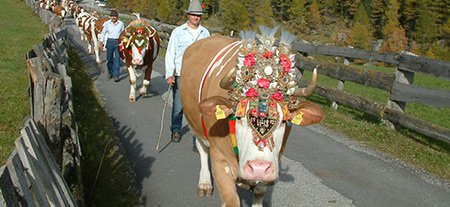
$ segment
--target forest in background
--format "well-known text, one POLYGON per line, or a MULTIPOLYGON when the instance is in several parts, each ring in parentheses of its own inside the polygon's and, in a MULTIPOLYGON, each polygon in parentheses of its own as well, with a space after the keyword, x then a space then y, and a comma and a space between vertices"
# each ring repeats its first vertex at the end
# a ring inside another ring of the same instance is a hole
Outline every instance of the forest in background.
MULTIPOLYGON (((203 23, 208 29, 220 30, 224 34, 230 34, 233 30, 235 35, 241 30, 257 30, 260 25, 274 26, 278 25, 297 35, 299 39, 326 44, 330 43, 337 46, 350 46, 355 48, 383 52, 395 52, 408 51, 418 55, 440 60, 450 61, 450 0, 205 0, 201 2, 204 7, 203 23)), ((108 0, 110 6, 120 11, 139 12, 146 18, 153 19, 170 24, 178 25, 186 22, 185 11, 188 7, 189 0, 108 0)))

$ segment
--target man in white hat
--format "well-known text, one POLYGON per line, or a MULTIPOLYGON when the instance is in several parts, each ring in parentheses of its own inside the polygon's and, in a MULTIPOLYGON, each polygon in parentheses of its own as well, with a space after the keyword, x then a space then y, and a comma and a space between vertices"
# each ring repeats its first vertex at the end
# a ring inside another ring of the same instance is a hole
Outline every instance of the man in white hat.
POLYGON ((171 133, 172 131, 171 140, 178 143, 181 139, 180 131, 182 126, 183 112, 181 101, 179 88, 184 86, 179 86, 179 79, 182 62, 182 57, 187 47, 196 41, 210 36, 209 30, 199 24, 203 13, 202 7, 199 0, 191 0, 189 6, 188 10, 186 10, 187 16, 187 22, 175 28, 171 33, 165 57, 165 76, 167 84, 172 86, 173 92, 173 105, 172 114, 171 133))

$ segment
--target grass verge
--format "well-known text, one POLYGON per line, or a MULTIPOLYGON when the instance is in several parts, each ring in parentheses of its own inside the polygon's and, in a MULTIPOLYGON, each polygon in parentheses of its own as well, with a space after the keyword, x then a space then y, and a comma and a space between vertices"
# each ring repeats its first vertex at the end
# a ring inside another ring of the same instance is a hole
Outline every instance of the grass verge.
POLYGON ((83 155, 82 166, 83 185, 85 190, 85 203, 87 207, 94 206, 137 206, 139 203, 139 198, 132 183, 133 177, 132 171, 118 146, 120 146, 120 141, 117 137, 110 118, 102 106, 92 82, 85 72, 86 69, 80 58, 74 49, 68 49, 70 62, 69 67, 69 75, 72 79, 73 85, 74 110, 76 111, 76 118, 79 129, 79 134, 82 145, 82 151, 83 155))
POLYGON ((0 69, 0 165, 4 164, 14 148, 14 142, 16 138, 20 136, 20 130, 23 126, 23 121, 24 117, 30 114, 30 102, 28 94, 28 75, 25 58, 25 54, 32 49, 32 45, 42 44, 45 33, 48 33, 48 27, 41 23, 40 19, 34 13, 24 2, 19 2, 16 0, 2 0, 0 8, 0 69))
POLYGON ((322 122, 323 125, 347 136, 364 146, 368 146, 418 168, 428 172, 438 177, 450 182, 450 148, 450 144, 429 138, 406 129, 401 129, 398 131, 390 130, 383 124, 381 120, 375 118, 369 115, 340 105, 337 111, 330 109, 331 101, 319 96, 313 95, 310 100, 319 104, 325 112, 325 118, 322 122))

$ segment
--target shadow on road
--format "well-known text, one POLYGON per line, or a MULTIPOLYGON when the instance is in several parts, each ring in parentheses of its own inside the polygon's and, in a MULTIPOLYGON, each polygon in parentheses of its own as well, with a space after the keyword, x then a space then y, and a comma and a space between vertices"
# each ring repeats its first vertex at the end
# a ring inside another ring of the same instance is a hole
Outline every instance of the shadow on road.
POLYGON ((133 177, 135 178, 134 182, 139 194, 142 194, 142 190, 143 186, 142 185, 144 178, 150 177, 151 173, 151 167, 156 158, 145 155, 143 145, 139 140, 139 139, 135 137, 136 134, 134 130, 127 126, 122 124, 116 119, 112 118, 113 125, 117 128, 116 132, 118 136, 121 140, 122 145, 122 149, 126 149, 127 158, 130 160, 133 171, 137 174, 133 177))

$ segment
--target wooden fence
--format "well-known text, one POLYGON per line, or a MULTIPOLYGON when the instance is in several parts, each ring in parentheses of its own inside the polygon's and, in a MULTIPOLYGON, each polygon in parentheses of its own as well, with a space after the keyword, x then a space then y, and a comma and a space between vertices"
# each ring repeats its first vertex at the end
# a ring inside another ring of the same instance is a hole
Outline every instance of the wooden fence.
MULTIPOLYGON (((292 49, 305 56, 297 56, 296 67, 302 72, 305 70, 311 71, 318 65, 318 73, 339 81, 335 89, 330 89, 318 86, 315 93, 332 101, 334 110, 340 104, 366 113, 383 120, 391 126, 399 125, 435 139, 450 143, 450 129, 436 125, 405 113, 406 103, 419 103, 434 107, 450 108, 450 91, 446 90, 429 89, 413 85, 414 74, 418 72, 447 80, 450 80, 450 63, 404 54, 379 53, 349 48, 330 46, 317 46, 309 43, 305 43, 297 41, 293 43, 292 49), (328 56, 359 59, 382 62, 396 66, 396 70, 395 75, 382 72, 373 71, 366 69, 359 69, 342 64, 321 62, 308 58, 303 57, 310 54, 323 55, 328 56), (385 104, 380 104, 357 95, 344 91, 346 80, 360 85, 364 87, 370 87, 383 90, 389 92, 389 98, 385 104)), ((161 39, 161 44, 163 48, 167 48, 168 40, 172 31, 176 26, 163 23, 152 20, 148 20, 156 28, 161 39)), ((107 15, 106 10, 91 6, 86 6, 87 10, 91 11, 95 10, 107 15)), ((126 14, 120 14, 122 18, 135 19, 135 16, 126 14)), ((301 85, 308 85, 303 80, 301 85)), ((214 33, 220 33, 220 31, 211 31, 214 33)))
POLYGON ((72 195, 68 186, 61 175, 59 166, 56 163, 50 150, 45 142, 44 132, 41 131, 33 118, 28 117, 24 127, 21 131, 21 136, 16 140, 15 144, 16 148, 7 161, 5 166, 0 167, 0 186, 1 193, 0 200, 6 206, 26 206, 30 207, 35 206, 37 207, 58 206, 64 207, 69 206, 76 206, 75 200, 72 195))
POLYGON ((0 167, 0 206, 75 206, 82 203, 82 198, 74 199, 71 190, 76 190, 81 196, 83 193, 80 162, 81 156, 81 149, 78 134, 78 130, 75 120, 72 99, 72 84, 71 79, 67 74, 68 56, 65 44, 67 32, 60 19, 47 10, 38 8, 39 1, 25 0, 26 4, 32 8, 53 33, 45 35, 42 45, 35 45, 32 50, 26 54, 27 67, 29 74, 29 88, 31 115, 25 122, 24 127, 21 131, 21 136, 15 141, 16 147, 4 166, 0 167))

